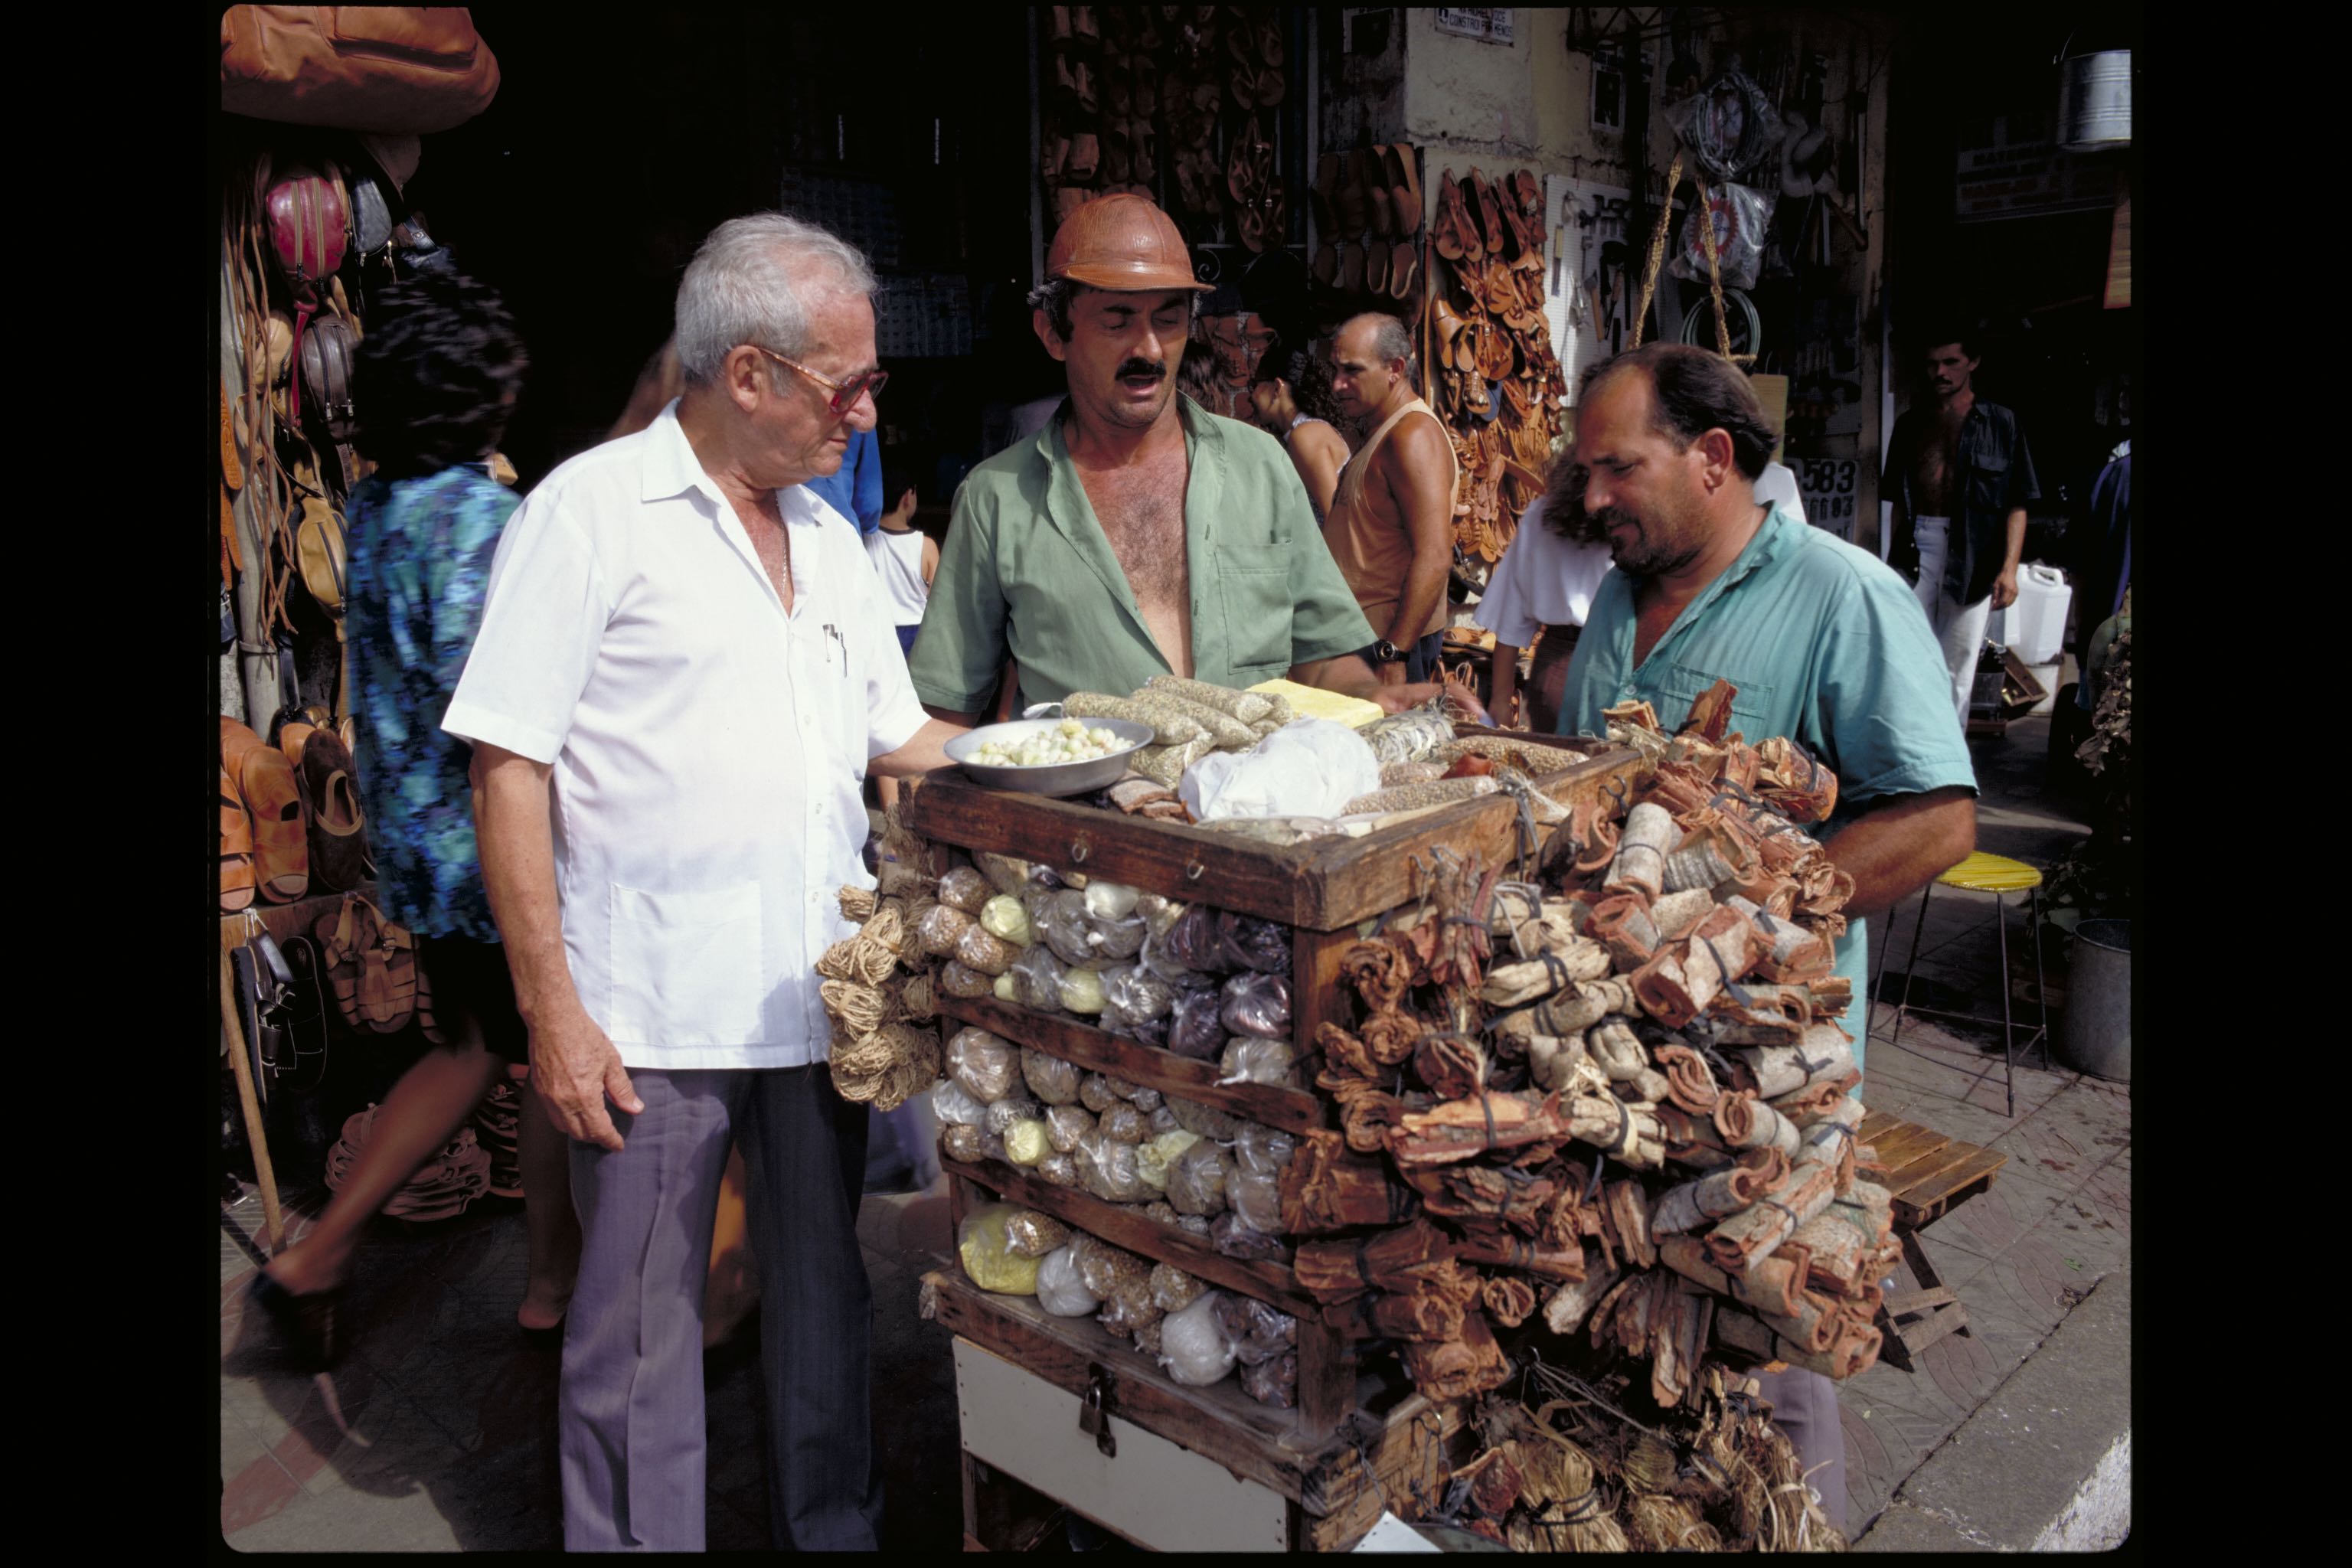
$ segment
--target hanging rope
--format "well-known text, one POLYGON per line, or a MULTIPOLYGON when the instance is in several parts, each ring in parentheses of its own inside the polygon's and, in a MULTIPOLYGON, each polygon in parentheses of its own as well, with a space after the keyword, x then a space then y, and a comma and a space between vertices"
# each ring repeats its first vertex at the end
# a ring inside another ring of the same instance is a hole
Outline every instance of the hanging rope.
MULTIPOLYGON (((1711 202, 1703 183, 1700 187, 1700 207, 1697 213, 1704 251, 1708 266, 1709 282, 1719 354, 1734 363, 1754 363, 1755 353, 1734 355, 1731 352, 1720 273, 1718 250, 1715 232, 1711 202)), ((1727 187, 1727 206, 1730 205, 1727 187)))
POLYGON ((1683 153, 1678 149, 1670 165, 1657 224, 1650 245, 1639 302, 1633 320, 1630 349, 1641 347, 1643 329, 1651 306, 1671 224, 1673 194, 1683 166, 1683 153))

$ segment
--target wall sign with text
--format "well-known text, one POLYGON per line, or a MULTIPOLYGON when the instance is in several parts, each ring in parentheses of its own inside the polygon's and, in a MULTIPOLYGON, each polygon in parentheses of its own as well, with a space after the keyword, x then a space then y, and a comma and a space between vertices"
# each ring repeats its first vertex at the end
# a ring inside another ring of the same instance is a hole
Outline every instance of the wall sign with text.
POLYGON ((1454 8, 1441 7, 1436 9, 1435 23, 1438 31, 1506 46, 1514 43, 1514 9, 1509 7, 1484 8, 1454 8))
POLYGON ((1851 535, 1857 514, 1858 489, 1862 476, 1858 458, 1801 458, 1790 460, 1797 477, 1801 500, 1808 522, 1846 538, 1851 535))

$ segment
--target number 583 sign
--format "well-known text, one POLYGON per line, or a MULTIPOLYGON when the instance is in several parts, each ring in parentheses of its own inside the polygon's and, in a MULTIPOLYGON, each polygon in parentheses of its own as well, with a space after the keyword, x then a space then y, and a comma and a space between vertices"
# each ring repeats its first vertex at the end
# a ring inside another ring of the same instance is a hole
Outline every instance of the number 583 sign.
POLYGON ((1808 521, 1843 535, 1850 532, 1857 513, 1857 487, 1860 476, 1859 460, 1854 458, 1799 458, 1794 461, 1801 500, 1808 521))

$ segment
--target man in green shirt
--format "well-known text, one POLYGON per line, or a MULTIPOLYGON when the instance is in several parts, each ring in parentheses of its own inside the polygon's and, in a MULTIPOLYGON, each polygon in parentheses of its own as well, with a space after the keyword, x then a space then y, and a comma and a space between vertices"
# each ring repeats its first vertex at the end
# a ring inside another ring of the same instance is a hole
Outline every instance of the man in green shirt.
POLYGON ((1166 672, 1238 689, 1279 677, 1371 700, 1393 713, 1437 695, 1441 683, 1384 685, 1358 654, 1376 638, 1323 542, 1297 473, 1278 442, 1254 427, 1213 416, 1174 391, 1199 284, 1173 222, 1144 198, 1121 194, 1089 201, 1060 226, 1048 255, 1048 282, 1033 296, 1034 326, 1048 353, 1066 366, 1069 396, 1045 432, 978 466, 960 488, 926 616, 908 664, 919 698, 936 714, 973 721, 987 706, 1008 655, 1018 666, 1023 704, 1052 700, 1079 689, 1125 693, 1166 672))
MULTIPOLYGON (((1839 805, 1818 835, 1832 861, 1854 879, 1847 933, 1836 945, 1836 972, 1852 979, 1855 998, 1843 1022, 1861 1066, 1868 1019, 1865 917, 1881 913, 1969 854, 1975 845, 1974 773, 1935 638, 1907 584, 1874 556, 1752 497, 1777 437, 1745 374, 1726 360, 1688 344, 1654 343, 1609 360, 1587 378, 1576 413, 1577 459, 1587 471, 1583 504, 1605 530, 1616 569, 1602 579, 1565 679, 1561 731, 1601 734, 1605 706, 1646 700, 1670 731, 1718 677, 1735 686, 1732 727, 1754 742, 1778 735, 1797 740, 1839 775, 1839 805)), ((1806 1467, 1834 1459, 1814 1482, 1834 1523, 1844 1525, 1843 1450, 1833 1389, 1820 1374, 1793 1370, 1769 1381, 1766 1391, 1806 1467)))

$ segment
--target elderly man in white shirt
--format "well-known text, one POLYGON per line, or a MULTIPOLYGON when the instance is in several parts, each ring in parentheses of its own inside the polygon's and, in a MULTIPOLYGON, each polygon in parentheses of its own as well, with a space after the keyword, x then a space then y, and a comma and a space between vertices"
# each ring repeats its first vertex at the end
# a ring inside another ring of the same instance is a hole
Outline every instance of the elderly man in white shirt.
MULTIPOLYGON (((1545 495, 1528 504, 1473 615, 1475 624, 1494 633, 1492 710, 1497 723, 1553 734, 1568 665, 1600 582, 1614 565, 1605 540, 1581 538, 1571 526, 1581 519, 1581 474, 1575 465, 1572 447, 1564 447, 1552 465, 1545 495), (1532 642, 1538 649, 1527 683, 1524 714, 1517 708, 1519 652, 1532 642)), ((1802 522, 1804 517, 1793 471, 1775 461, 1754 484, 1754 499, 1760 504, 1779 504, 1802 522)))
POLYGON ((773 1536, 786 1549, 874 1549, 881 1500, 868 1435, 870 1297, 855 1229, 865 1159, 866 1111, 833 1090, 814 960, 845 933, 835 889, 866 885, 864 775, 908 776, 942 764, 950 727, 922 712, 856 528, 802 487, 837 468, 852 431, 872 428, 878 389, 870 269, 856 252, 822 229, 772 213, 721 224, 686 269, 676 310, 685 392, 646 428, 572 458, 533 489, 503 532, 475 647, 443 726, 476 743, 475 798, 485 879, 529 1028, 533 1088, 568 1134, 584 1247, 563 1346, 559 1443, 568 1549, 701 1550, 707 1468, 699 1322, 714 1212, 731 1139, 745 1150, 751 1240, 761 1270, 773 1536))

